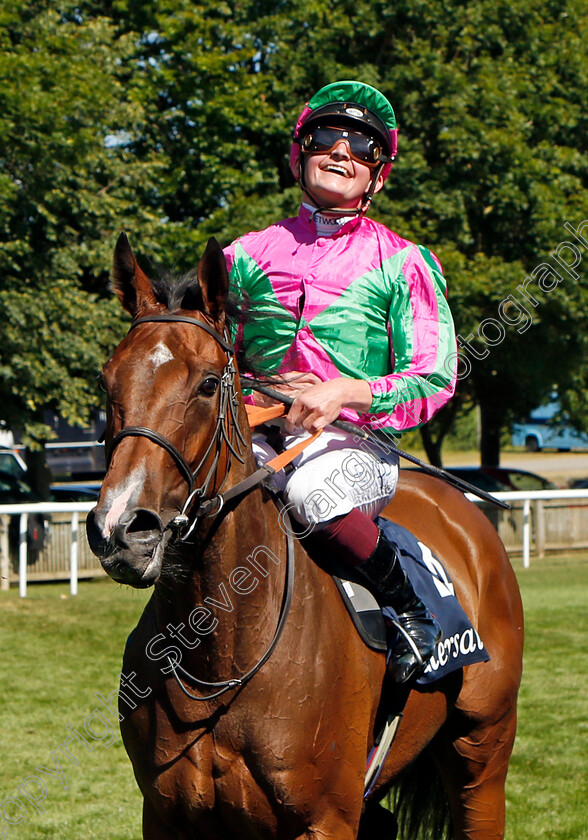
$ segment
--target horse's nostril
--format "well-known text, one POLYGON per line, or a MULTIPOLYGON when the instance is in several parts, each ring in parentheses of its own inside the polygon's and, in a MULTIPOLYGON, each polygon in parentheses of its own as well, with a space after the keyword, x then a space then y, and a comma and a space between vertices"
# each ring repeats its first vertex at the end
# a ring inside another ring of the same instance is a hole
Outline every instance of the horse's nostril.
POLYGON ((87 537, 90 548, 95 555, 99 557, 105 556, 108 552, 108 542, 104 538, 96 521, 96 512, 97 508, 93 508, 89 513, 86 520, 86 529, 87 537))
POLYGON ((146 550, 160 539, 163 529, 163 524, 157 513, 148 509, 137 508, 124 512, 118 523, 111 531, 110 536, 105 537, 103 533, 103 524, 109 513, 100 512, 96 507, 88 516, 86 526, 89 544, 92 551, 98 556, 103 558, 112 556, 115 552, 132 548, 136 550, 146 550))
POLYGON ((162 522, 160 518, 155 512, 148 509, 141 509, 139 508, 134 511, 134 515, 126 527, 126 534, 154 531, 162 531, 162 522))

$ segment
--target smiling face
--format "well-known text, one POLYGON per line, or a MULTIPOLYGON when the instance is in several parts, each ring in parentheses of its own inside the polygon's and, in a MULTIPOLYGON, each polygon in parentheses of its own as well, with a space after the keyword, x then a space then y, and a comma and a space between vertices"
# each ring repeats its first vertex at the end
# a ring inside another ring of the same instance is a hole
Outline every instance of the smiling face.
MULTIPOLYGON (((316 154, 304 155, 304 183, 310 198, 321 206, 350 209, 359 208, 374 176, 374 169, 351 157, 349 143, 342 138, 330 151, 324 154, 316 154)), ((374 192, 378 192, 385 181, 380 174, 377 178, 374 192)))

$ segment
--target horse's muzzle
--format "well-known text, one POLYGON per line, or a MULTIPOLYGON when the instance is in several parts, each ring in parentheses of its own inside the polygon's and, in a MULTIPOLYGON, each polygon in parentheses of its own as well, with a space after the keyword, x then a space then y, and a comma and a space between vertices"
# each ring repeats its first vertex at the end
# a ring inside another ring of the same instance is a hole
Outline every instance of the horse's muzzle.
POLYGON ((118 582, 138 588, 146 588, 154 584, 160 576, 165 545, 169 532, 164 531, 163 524, 158 514, 151 510, 139 508, 125 511, 109 536, 104 537, 104 523, 107 512, 96 507, 88 515, 86 523, 87 538, 91 550, 100 560, 102 566, 109 576, 118 582))

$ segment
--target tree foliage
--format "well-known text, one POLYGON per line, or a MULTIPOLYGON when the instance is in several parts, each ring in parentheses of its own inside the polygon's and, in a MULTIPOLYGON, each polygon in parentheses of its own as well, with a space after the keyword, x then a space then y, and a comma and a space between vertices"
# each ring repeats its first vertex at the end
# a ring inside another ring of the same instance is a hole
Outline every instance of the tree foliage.
POLYGON ((108 18, 84 20, 58 12, 51 3, 4 3, 1 13, 0 162, 0 305, 5 323, 0 338, 0 403, 3 420, 12 428, 21 429, 27 444, 37 447, 51 432, 42 422, 44 409, 51 408, 73 423, 86 421, 91 407, 99 403, 96 387, 97 374, 106 354, 120 336, 121 320, 108 295, 108 269, 114 234, 131 217, 147 239, 157 243, 155 232, 163 216, 141 200, 156 183, 163 162, 152 157, 138 158, 128 147, 127 138, 142 132, 143 110, 128 63, 134 52, 134 38, 118 36, 108 18))
MULTIPOLYGON (((10 325, 0 339, 0 391, 5 419, 40 439, 39 410, 50 405, 72 419, 81 419, 96 399, 92 385, 101 360, 122 329, 107 298, 107 272, 116 232, 125 227, 140 252, 181 271, 192 267, 210 234, 225 242, 295 211, 299 195, 287 166, 291 131, 303 104, 318 87, 337 78, 359 78, 380 88, 394 104, 400 128, 400 155, 385 190, 379 195, 372 215, 394 229, 437 252, 445 266, 454 313, 463 343, 458 407, 481 406, 485 460, 497 460, 500 428, 538 403, 556 385, 578 424, 586 423, 585 264, 567 273, 550 255, 568 235, 563 222, 577 226, 585 214, 587 113, 586 0, 462 0, 384 2, 380 0, 239 0, 160 0, 147 4, 131 0, 88 0, 70 8, 47 1, 10 0, 2 7, 0 205, 0 302, 10 325), (558 269, 561 279, 551 288, 538 267, 546 262, 558 269)), ((446 417, 429 427, 433 445, 448 426, 446 417)))

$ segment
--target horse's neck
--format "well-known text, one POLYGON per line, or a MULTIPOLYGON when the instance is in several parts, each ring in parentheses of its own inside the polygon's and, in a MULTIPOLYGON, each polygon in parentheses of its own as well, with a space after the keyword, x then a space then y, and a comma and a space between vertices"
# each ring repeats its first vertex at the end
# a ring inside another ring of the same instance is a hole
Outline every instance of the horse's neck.
MULTIPOLYGON (((218 679, 235 676, 235 669, 248 670, 269 644, 276 627, 284 590, 287 537, 280 525, 277 509, 265 492, 257 488, 244 497, 230 513, 226 514, 202 553, 197 552, 197 557, 185 557, 192 569, 188 578, 159 588, 156 593, 156 620, 160 631, 172 631, 183 636, 182 647, 185 661, 192 659, 199 667, 199 671, 218 679)), ((254 462, 239 470, 243 477, 255 470, 254 462)))

